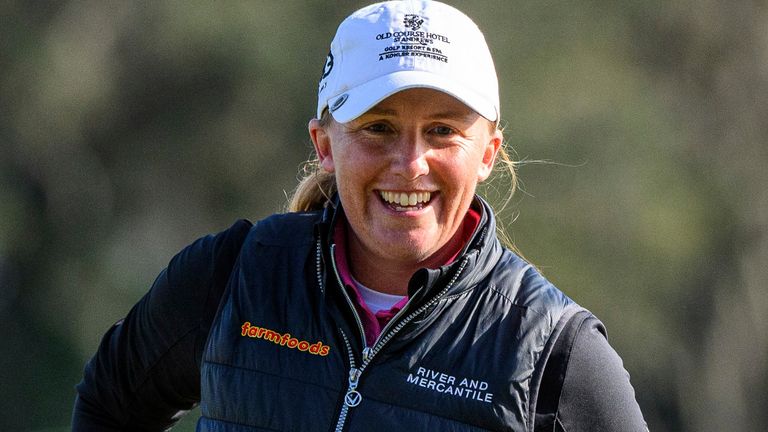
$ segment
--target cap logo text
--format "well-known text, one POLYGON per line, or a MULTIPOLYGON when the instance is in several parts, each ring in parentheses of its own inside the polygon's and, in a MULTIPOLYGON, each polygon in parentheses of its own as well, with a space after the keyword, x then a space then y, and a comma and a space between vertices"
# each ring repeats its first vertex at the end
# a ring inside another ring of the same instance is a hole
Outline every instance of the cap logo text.
POLYGON ((424 17, 414 14, 406 14, 403 20, 405 30, 380 33, 375 36, 375 40, 390 44, 387 46, 381 47, 378 56, 379 61, 407 57, 420 57, 448 64, 448 57, 446 49, 451 43, 448 37, 444 34, 427 31, 421 28, 425 21, 424 17))

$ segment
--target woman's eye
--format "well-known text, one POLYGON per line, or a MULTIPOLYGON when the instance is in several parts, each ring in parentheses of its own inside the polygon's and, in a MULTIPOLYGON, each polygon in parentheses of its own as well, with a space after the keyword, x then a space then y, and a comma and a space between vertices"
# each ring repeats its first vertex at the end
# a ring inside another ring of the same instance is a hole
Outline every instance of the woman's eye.
POLYGON ((382 123, 375 123, 370 125, 366 126, 366 130, 367 130, 374 133, 385 133, 389 131, 390 130, 388 126, 386 124, 382 123))
POLYGON ((454 129, 451 128, 447 126, 438 126, 432 129, 432 131, 437 135, 445 136, 450 135, 455 133, 454 129))

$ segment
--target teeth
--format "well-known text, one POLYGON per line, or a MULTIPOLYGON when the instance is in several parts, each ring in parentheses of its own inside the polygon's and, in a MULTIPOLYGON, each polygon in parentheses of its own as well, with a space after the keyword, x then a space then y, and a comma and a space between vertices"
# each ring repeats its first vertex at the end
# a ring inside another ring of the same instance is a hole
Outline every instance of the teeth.
POLYGON ((388 203, 403 207, 412 207, 422 203, 426 203, 430 201, 431 197, 431 192, 413 192, 409 193, 401 192, 381 191, 380 194, 383 200, 388 203))
POLYGON ((417 203, 417 194, 415 193, 411 193, 408 197, 408 204, 411 206, 415 206, 417 203))
POLYGON ((408 206, 408 201, 409 203, 408 196, 408 195, 404 193, 401 193, 399 197, 399 201, 401 206, 408 206))

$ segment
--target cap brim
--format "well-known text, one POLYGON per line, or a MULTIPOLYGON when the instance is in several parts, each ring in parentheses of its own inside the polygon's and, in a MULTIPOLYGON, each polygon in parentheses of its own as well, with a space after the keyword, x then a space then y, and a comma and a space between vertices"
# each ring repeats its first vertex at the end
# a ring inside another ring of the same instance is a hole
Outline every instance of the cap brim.
POLYGON ((348 90, 344 93, 333 97, 328 100, 329 109, 334 119, 340 123, 346 123, 358 117, 386 98, 398 92, 411 88, 431 88, 453 96, 482 116, 492 122, 499 118, 495 104, 471 89, 456 84, 455 80, 447 79, 433 73, 422 71, 411 71, 407 70, 394 72, 372 80, 348 90))

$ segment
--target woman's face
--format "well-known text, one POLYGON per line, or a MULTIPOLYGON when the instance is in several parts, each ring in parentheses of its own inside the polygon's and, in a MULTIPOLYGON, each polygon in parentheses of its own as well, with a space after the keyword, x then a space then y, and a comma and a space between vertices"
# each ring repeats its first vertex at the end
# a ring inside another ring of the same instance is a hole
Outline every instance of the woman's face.
POLYGON ((339 194, 351 230, 349 247, 356 253, 363 253, 384 263, 420 264, 426 266, 442 264, 458 249, 451 243, 473 198, 477 183, 486 179, 490 175, 495 157, 502 140, 501 135, 488 121, 450 95, 431 89, 408 89, 389 97, 355 120, 341 125, 333 121, 324 128, 314 119, 310 124, 310 132, 323 168, 335 174, 339 194))

